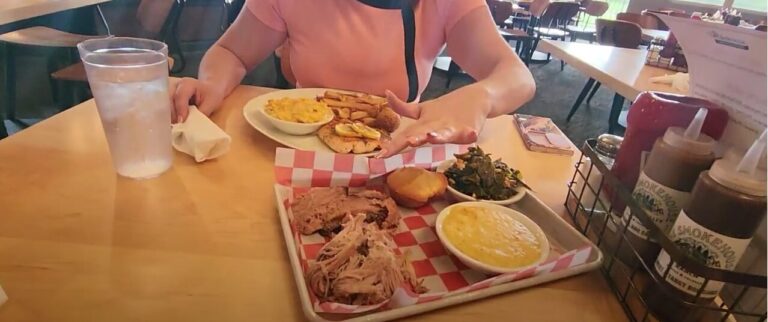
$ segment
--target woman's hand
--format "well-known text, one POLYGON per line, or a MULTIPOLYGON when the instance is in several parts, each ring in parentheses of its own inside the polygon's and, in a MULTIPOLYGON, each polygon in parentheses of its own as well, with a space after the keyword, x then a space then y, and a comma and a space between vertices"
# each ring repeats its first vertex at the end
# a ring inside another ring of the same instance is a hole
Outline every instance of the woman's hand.
POLYGON ((414 147, 429 143, 433 144, 452 143, 466 144, 475 142, 489 114, 491 107, 488 94, 481 86, 470 85, 436 99, 421 103, 405 103, 388 90, 386 94, 390 107, 402 116, 415 119, 418 121, 401 131, 388 142, 383 143, 381 152, 376 156, 381 158, 391 156, 410 146, 414 147))
POLYGON ((192 78, 184 78, 176 83, 175 90, 172 88, 173 97, 172 118, 172 123, 181 123, 185 121, 189 112, 189 104, 197 105, 198 110, 208 116, 219 107, 225 98, 225 93, 206 82, 192 78))

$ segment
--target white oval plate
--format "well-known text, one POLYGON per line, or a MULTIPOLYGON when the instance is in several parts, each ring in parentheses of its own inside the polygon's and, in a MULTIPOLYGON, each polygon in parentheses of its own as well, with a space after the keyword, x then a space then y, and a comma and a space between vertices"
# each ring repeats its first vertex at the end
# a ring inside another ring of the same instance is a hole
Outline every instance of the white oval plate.
MULTIPOLYGON (((336 153, 326 146, 314 133, 307 135, 292 135, 281 131, 272 125, 263 113, 259 112, 265 107, 268 100, 282 98, 286 97, 291 98, 314 98, 318 96, 322 96, 328 90, 343 92, 351 92, 349 91, 321 88, 302 88, 300 89, 280 90, 258 96, 250 100, 245 106, 243 110, 243 114, 247 122, 255 129, 274 141, 288 147, 300 150, 334 153, 336 153)), ((413 119, 403 117, 399 128, 395 132, 410 125, 415 122, 413 119)), ((376 152, 362 155, 372 155, 376 152)))

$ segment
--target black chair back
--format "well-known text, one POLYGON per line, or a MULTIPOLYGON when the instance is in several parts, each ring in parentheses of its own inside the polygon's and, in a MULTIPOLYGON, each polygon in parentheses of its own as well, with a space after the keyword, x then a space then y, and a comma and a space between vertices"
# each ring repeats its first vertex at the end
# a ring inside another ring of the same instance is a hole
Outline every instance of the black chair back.
POLYGON ((494 23, 498 26, 504 26, 505 22, 514 12, 513 4, 507 1, 493 0, 487 1, 494 23))
POLYGON ((565 28, 579 12, 580 7, 579 3, 573 2, 551 2, 540 19, 540 26, 546 26, 550 28, 565 28))
POLYGON ((636 13, 624 12, 622 13, 617 13, 616 20, 620 20, 635 23, 639 25, 643 28, 650 29, 659 29, 658 18, 652 15, 640 14, 636 13))
POLYGON ((596 19, 597 42, 603 45, 609 45, 624 48, 632 48, 636 49, 641 43, 642 39, 642 28, 636 23, 618 20, 596 19))

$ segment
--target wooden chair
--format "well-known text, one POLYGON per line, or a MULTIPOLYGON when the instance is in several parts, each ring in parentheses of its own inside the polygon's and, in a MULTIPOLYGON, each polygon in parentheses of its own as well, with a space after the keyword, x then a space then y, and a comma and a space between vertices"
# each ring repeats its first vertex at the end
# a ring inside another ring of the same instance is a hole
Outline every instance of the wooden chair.
POLYGON ((589 42, 592 43, 596 33, 596 29, 593 27, 587 27, 590 17, 601 17, 609 8, 609 2, 586 0, 581 3, 586 5, 583 10, 582 10, 587 17, 586 23, 581 27, 574 25, 567 26, 566 29, 571 37, 571 41, 575 41, 577 38, 586 37, 589 42))
MULTIPOLYGON (((548 38, 554 40, 564 40, 568 34, 565 30, 567 26, 578 13, 580 7, 578 3, 574 2, 554 2, 549 4, 536 26, 532 27, 533 33, 536 38, 532 47, 534 51, 542 37, 548 38)), ((546 62, 550 62, 551 54, 547 54, 546 62)), ((561 71, 564 66, 564 62, 561 62, 561 71)))
POLYGON ((593 0, 575 0, 575 2, 579 4, 580 8, 579 13, 573 18, 572 25, 578 26, 580 24, 582 17, 582 15, 586 14, 586 9, 592 1, 593 0))
MULTIPOLYGON (((599 44, 624 48, 636 48, 641 45, 642 33, 642 27, 636 23, 618 20, 614 20, 596 19, 597 41, 599 44)), ((589 92, 587 103, 589 103, 601 84, 592 78, 589 78, 567 116, 565 121, 569 122, 580 106, 589 92)), ((609 119, 609 133, 616 127, 619 114, 623 105, 624 98, 617 93, 614 96, 614 101, 609 119)))
POLYGON ((659 29, 658 20, 655 16, 639 14, 635 13, 624 12, 616 14, 616 20, 631 22, 638 24, 641 28, 648 29, 659 29))
POLYGON ((530 4, 528 13, 530 19, 525 26, 525 33, 531 37, 531 44, 527 50, 523 49, 520 54, 526 55, 525 60, 526 66, 532 61, 532 56, 538 43, 538 41, 534 39, 535 30, 540 24, 544 15, 548 10, 551 3, 550 0, 535 0, 530 4))
MULTIPOLYGON (((515 50, 518 55, 528 67, 529 64, 530 50, 533 38, 529 32, 524 30, 505 28, 507 20, 513 15, 515 11, 511 2, 496 0, 488 0, 489 8, 495 23, 500 28, 499 33, 508 43, 511 41, 515 41, 515 50)), ((448 77, 452 76, 449 69, 448 77)))
POLYGON ((526 66, 529 66, 530 62, 530 57, 532 52, 531 49, 534 37, 527 32, 522 30, 516 29, 511 29, 503 28, 499 30, 499 32, 503 39, 509 43, 511 41, 515 41, 515 50, 519 57, 522 59, 526 66))
POLYGON ((515 29, 518 25, 523 30, 528 30, 532 23, 532 19, 540 19, 543 14, 546 10, 550 3, 550 0, 534 0, 531 2, 518 2, 518 4, 522 9, 514 11, 514 16, 505 21, 505 26, 509 29, 515 29))

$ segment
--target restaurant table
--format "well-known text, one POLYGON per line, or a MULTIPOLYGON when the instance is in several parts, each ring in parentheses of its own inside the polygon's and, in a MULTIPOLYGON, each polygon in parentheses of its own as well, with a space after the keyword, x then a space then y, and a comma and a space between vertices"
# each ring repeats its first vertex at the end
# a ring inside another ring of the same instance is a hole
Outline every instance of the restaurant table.
POLYGON ((642 39, 646 41, 651 41, 656 38, 661 38, 666 40, 667 39, 669 35, 669 31, 668 31, 653 29, 642 28, 642 39))
MULTIPOLYGON (((172 169, 157 178, 136 181, 115 175, 94 101, 90 100, 43 121, 0 142, 0 283, 10 299, 0 309, 0 321, 286 321, 303 319, 276 208, 273 167, 276 144, 247 124, 241 111, 248 100, 273 89, 239 85, 211 119, 232 137, 231 150, 220 158, 199 164, 187 155, 176 153, 172 169)), ((625 315, 600 272, 594 271, 574 277, 412 317, 417 321, 626 321, 625 315)), ((537 195, 558 213, 565 213, 563 204, 577 157, 527 152, 509 115, 489 120, 478 141, 483 148, 521 170, 537 195)))
POLYGON ((107 2, 111 0, 2 0, 0 3, 0 25, 11 23, 31 18, 58 12, 107 2))
POLYGON ((675 71, 645 65, 647 50, 643 49, 632 49, 575 42, 568 42, 549 40, 542 40, 536 50, 549 54, 563 61, 568 65, 616 92, 613 99, 609 120, 609 132, 614 133, 618 127, 618 121, 625 99, 633 100, 640 93, 646 91, 657 91, 683 95, 685 94, 667 84, 650 83, 650 78, 670 74, 675 74, 675 71))

